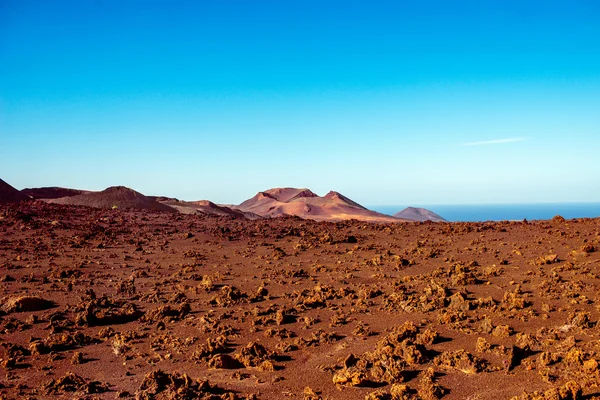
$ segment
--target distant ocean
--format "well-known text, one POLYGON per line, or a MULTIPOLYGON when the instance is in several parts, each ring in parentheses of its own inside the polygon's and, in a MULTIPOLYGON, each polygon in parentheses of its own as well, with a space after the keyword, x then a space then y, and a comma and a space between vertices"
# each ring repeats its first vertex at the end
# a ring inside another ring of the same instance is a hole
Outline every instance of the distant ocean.
MULTIPOLYGON (((422 207, 431 210, 447 220, 452 222, 465 221, 470 221, 474 222, 483 221, 521 220, 525 219, 530 220, 550 219, 555 216, 558 215, 568 219, 575 218, 600 217, 600 203, 541 203, 539 204, 497 204, 475 205, 425 205, 423 206, 413 205, 415 207, 422 207)), ((366 207, 372 210, 385 214, 392 215, 408 206, 398 205, 400 206, 378 206, 366 207)))

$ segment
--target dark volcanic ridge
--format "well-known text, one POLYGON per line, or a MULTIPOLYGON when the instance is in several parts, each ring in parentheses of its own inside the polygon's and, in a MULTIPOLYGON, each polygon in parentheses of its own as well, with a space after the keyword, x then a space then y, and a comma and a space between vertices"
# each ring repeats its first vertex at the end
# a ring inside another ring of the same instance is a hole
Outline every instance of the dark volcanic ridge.
POLYGON ((7 183, 4 180, 0 179, 0 203, 9 203, 14 202, 25 201, 30 199, 29 197, 7 183))
POLYGON ((85 206, 97 208, 139 209, 167 211, 176 212, 175 209, 164 204, 159 203, 136 191, 126 187, 119 186, 110 187, 100 192, 94 192, 86 193, 75 196, 47 200, 49 203, 60 204, 85 206))
POLYGON ((22 193, 28 196, 33 199, 55 199, 59 198, 76 196, 82 194, 90 192, 82 190, 58 187, 42 187, 40 188, 28 188, 21 190, 21 194, 22 193))

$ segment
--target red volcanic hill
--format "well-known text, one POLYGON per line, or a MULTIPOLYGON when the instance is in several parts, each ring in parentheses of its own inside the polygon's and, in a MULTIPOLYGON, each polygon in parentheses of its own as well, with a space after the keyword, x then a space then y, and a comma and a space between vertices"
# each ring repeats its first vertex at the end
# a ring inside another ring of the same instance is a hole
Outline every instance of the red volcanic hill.
POLYGON ((129 188, 120 186, 111 187, 99 192, 89 192, 74 196, 47 200, 49 203, 75 205, 79 205, 100 208, 111 208, 115 207, 121 209, 143 209, 176 212, 176 210, 168 205, 162 204, 142 194, 129 188))
POLYGON ((408 207, 400 211, 393 216, 399 218, 409 219, 415 221, 426 221, 443 222, 447 222, 444 218, 437 214, 432 211, 422 208, 408 207))
POLYGON ((30 200, 28 196, 24 194, 1 179, 0 180, 0 203, 9 203, 30 200))
POLYGON ((291 215, 313 220, 334 221, 353 219, 376 222, 398 222, 403 220, 369 210, 339 193, 332 191, 321 197, 308 189, 286 188, 275 188, 258 193, 253 197, 232 208, 245 212, 250 212, 265 217, 274 217, 286 215, 291 215))
POLYGON ((42 187, 40 188, 28 188, 21 190, 21 194, 22 193, 28 196, 33 199, 55 199, 65 197, 70 197, 86 193, 86 191, 82 190, 66 188, 58 187, 42 187))

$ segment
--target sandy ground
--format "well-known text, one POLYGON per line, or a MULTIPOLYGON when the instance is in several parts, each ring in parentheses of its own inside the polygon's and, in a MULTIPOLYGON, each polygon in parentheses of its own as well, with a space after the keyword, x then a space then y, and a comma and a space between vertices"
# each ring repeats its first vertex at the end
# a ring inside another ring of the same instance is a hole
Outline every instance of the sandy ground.
POLYGON ((0 392, 4 398, 74 398, 349 399, 473 399, 589 399, 599 397, 599 350, 600 219, 489 223, 415 223, 371 224, 354 221, 330 223, 288 218, 251 221, 241 218, 191 215, 146 211, 105 210, 32 202, 0 206, 0 287, 2 291, 0 331, 0 392))

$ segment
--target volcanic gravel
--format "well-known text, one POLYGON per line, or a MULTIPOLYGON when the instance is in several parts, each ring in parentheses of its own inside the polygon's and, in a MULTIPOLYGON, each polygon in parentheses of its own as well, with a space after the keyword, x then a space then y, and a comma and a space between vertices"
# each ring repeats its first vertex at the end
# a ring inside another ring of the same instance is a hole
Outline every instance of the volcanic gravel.
POLYGON ((101 209, 30 201, 0 206, 0 394, 1 398, 274 399, 600 399, 600 341, 598 296, 600 281, 600 219, 477 223, 406 223, 372 224, 356 221, 318 222, 289 217, 259 220, 143 210, 101 209))

